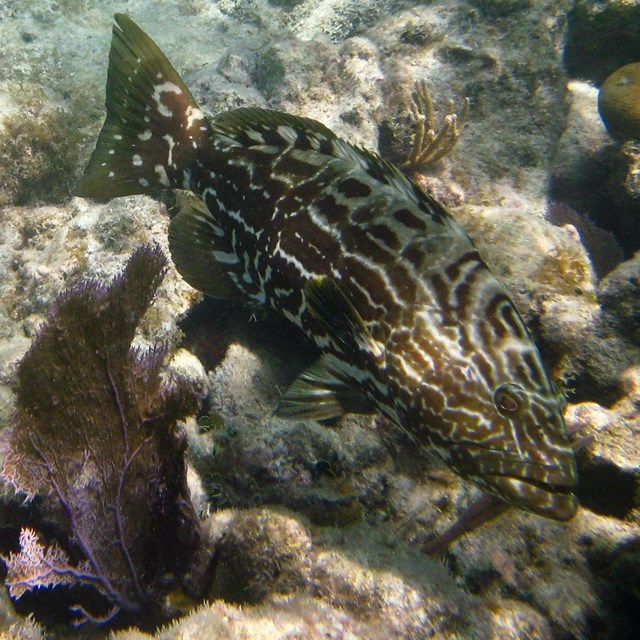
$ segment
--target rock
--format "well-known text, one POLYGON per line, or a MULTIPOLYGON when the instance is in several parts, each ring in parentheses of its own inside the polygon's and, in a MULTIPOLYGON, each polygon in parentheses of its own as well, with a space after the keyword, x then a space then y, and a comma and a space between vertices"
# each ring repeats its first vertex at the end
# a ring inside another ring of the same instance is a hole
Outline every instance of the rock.
POLYGON ((594 403, 587 402, 572 406, 567 417, 568 423, 584 427, 581 433, 592 439, 581 454, 581 501, 594 511, 621 519, 632 518, 637 521, 640 515, 640 369, 637 365, 625 371, 619 382, 620 397, 610 408, 606 409, 594 403))
POLYGON ((640 10, 636 4, 627 0, 577 0, 568 16, 567 40, 565 54, 565 61, 570 75, 575 78, 589 79, 600 85, 608 75, 625 64, 637 61, 640 44, 640 10))
MULTIPOLYGON (((591 99, 588 119, 582 119, 573 107, 569 115, 570 124, 559 146, 552 187, 552 196, 554 200, 568 204, 576 210, 587 215, 600 227, 613 232, 628 256, 640 248, 639 206, 634 194, 638 194, 637 163, 638 153, 617 144, 604 143, 598 148, 593 145, 602 130, 602 126, 593 126, 596 102, 591 99), (581 121, 584 141, 573 144, 571 133, 581 121)), ((624 66, 637 63, 640 49, 640 10, 635 3, 624 0, 578 0, 568 15, 567 41, 564 56, 567 71, 573 81, 588 81, 592 84, 591 95, 605 82, 606 78, 624 66)), ((605 110, 610 109, 610 117, 618 118, 612 111, 616 104, 623 104, 615 97, 621 95, 613 80, 605 89, 605 110)), ((629 115, 633 110, 633 104, 627 100, 629 115)), ((627 91, 631 85, 623 85, 622 92, 627 91)), ((570 88, 575 105, 577 96, 570 88)))
POLYGON ((609 326, 630 341, 640 345, 640 252, 620 265, 601 282, 599 288, 599 298, 609 326))
POLYGON ((598 89, 584 80, 573 79, 567 83, 567 94, 569 106, 565 128, 559 141, 553 158, 551 196, 555 202, 562 202, 579 212, 591 214, 593 220, 600 220, 611 199, 606 192, 607 184, 617 165, 617 153, 611 147, 611 141, 597 110, 598 89))
MULTIPOLYGON (((324 534, 321 539, 293 514, 267 509, 253 509, 240 513, 224 511, 211 517, 208 522, 211 538, 219 541, 220 561, 214 569, 213 594, 224 598, 198 608, 195 612, 161 632, 163 638, 191 638, 203 633, 217 633, 216 638, 321 638, 343 636, 381 640, 392 637, 401 640, 424 636, 447 640, 472 636, 485 640, 551 638, 549 627, 539 613, 519 602, 488 603, 457 588, 440 564, 405 550, 388 548, 372 528, 365 526, 352 528, 346 544, 324 534), (242 607, 229 604, 240 600, 242 607)), ((138 640, 137 632, 121 632, 113 636, 119 640, 138 640)))

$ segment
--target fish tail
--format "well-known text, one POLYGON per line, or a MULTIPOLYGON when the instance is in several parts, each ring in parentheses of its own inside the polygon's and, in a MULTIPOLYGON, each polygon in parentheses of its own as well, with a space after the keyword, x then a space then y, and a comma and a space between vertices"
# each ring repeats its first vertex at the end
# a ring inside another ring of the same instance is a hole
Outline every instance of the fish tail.
POLYGON ((88 166, 74 193, 80 197, 105 198, 153 192, 170 187, 189 188, 191 166, 198 148, 208 138, 209 124, 177 72, 158 47, 130 18, 123 14, 116 14, 110 51, 106 93, 107 116, 88 166))

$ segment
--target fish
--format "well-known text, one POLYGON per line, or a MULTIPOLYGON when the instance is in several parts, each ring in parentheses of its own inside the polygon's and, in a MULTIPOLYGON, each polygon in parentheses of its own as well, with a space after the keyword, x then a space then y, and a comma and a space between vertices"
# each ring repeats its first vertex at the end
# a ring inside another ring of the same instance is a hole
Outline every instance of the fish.
POLYGON ((80 197, 102 199, 174 189, 192 191, 199 205, 185 207, 170 220, 168 236, 171 259, 186 282, 207 295, 271 307, 300 329, 320 348, 321 358, 301 373, 282 396, 275 413, 288 418, 324 420, 352 413, 384 415, 418 446, 435 454, 456 473, 484 491, 529 512, 564 522, 576 515, 577 466, 563 420, 564 399, 548 375, 539 352, 512 301, 486 265, 463 228, 443 206, 398 169, 377 154, 343 140, 317 120, 277 111, 245 106, 207 117, 156 43, 128 15, 115 14, 106 83, 106 117, 91 158, 75 192, 80 197))

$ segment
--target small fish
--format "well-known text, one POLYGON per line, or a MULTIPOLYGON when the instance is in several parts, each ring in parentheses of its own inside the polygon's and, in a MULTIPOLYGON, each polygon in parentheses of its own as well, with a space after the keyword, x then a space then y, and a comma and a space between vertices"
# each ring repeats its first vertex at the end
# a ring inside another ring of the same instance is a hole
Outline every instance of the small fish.
POLYGON ((576 465, 563 420, 563 399, 549 380, 538 351, 511 301, 485 264, 462 228, 439 203, 381 157, 340 139, 321 123, 307 118, 256 108, 239 108, 207 119, 159 47, 127 16, 116 14, 110 53, 106 95, 107 116, 92 157, 75 193, 81 197, 108 198, 175 188, 190 190, 201 197, 204 206, 184 209, 172 219, 169 229, 170 252, 177 268, 188 283, 207 294, 264 304, 278 311, 306 333, 324 353, 318 362, 302 373, 282 398, 277 410, 283 416, 325 419, 348 413, 382 413, 420 445, 437 454, 451 468, 486 491, 524 509, 562 521, 576 514, 576 465))

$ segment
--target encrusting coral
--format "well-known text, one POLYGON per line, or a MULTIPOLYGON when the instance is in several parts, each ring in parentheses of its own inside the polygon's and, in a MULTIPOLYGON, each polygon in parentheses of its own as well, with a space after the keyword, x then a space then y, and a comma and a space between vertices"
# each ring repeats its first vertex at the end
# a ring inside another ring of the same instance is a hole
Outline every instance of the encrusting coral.
POLYGON ((196 412, 200 393, 180 377, 162 372, 167 350, 165 344, 146 349, 132 347, 135 332, 163 277, 167 260, 159 249, 145 245, 133 254, 124 270, 108 287, 95 280, 85 280, 60 295, 54 303, 46 322, 20 364, 17 374, 17 406, 11 426, 2 433, 4 453, 3 480, 28 496, 49 495, 59 507, 66 532, 45 548, 32 529, 23 529, 20 536, 21 550, 6 557, 8 593, 17 599, 29 590, 60 585, 93 586, 102 597, 98 608, 94 592, 89 605, 80 601, 75 609, 78 623, 89 620, 102 622, 124 612, 132 614, 138 624, 155 624, 162 615, 159 604, 163 590, 176 585, 176 578, 184 574, 199 543, 199 531, 186 482, 186 436, 176 428, 176 420, 196 412))

